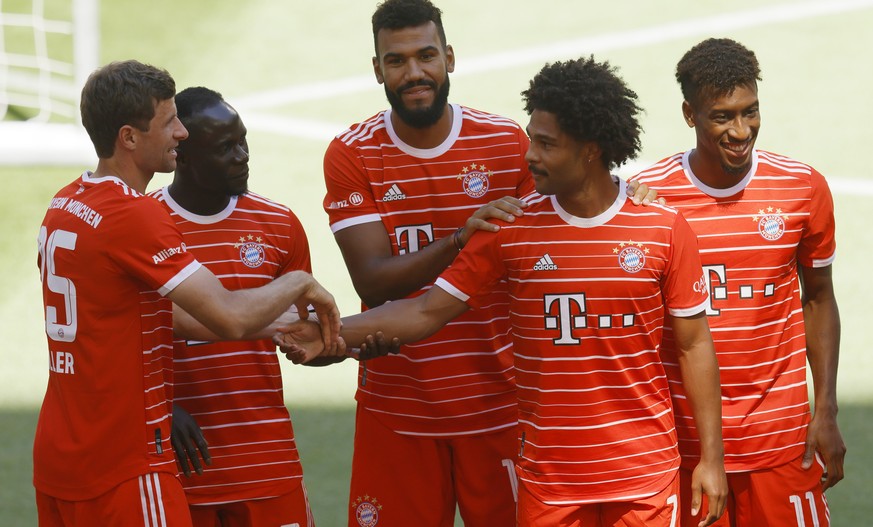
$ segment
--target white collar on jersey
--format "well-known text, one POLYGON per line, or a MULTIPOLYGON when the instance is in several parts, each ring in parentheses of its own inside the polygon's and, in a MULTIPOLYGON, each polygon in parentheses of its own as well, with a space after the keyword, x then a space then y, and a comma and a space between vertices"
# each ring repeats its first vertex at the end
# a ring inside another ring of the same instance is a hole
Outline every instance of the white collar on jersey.
POLYGON ((702 192, 714 198, 724 198, 733 196, 744 190, 751 180, 757 170, 758 159, 757 150, 753 149, 751 154, 752 162, 749 170, 742 180, 732 187, 723 189, 710 187, 697 178, 690 166, 689 158, 693 149, 685 152, 682 158, 682 165, 685 173, 690 182, 698 189, 702 192))
POLYGON ((458 104, 450 104, 452 111, 452 127, 448 136, 440 145, 431 149, 421 149, 415 148, 403 142, 397 135, 391 122, 392 109, 389 109, 384 112, 383 117, 386 130, 393 143, 403 152, 414 157, 424 159, 432 159, 440 156, 447 152, 454 144, 460 135, 463 119, 463 110, 458 104))
POLYGON ((228 205, 221 211, 213 215, 205 216, 193 213, 184 208, 173 199, 167 187, 163 187, 161 194, 164 200, 170 209, 186 220, 190 221, 197 224, 206 225, 217 223, 229 217, 234 211, 237 205, 239 196, 231 196, 228 205))
POLYGON ((571 214, 562 208, 554 195, 549 196, 553 207, 560 218, 570 225, 585 228, 590 228, 604 225, 616 215, 625 203, 627 199, 627 184, 624 179, 613 176, 613 178, 618 180, 619 190, 615 200, 610 207, 600 214, 594 217, 588 218, 577 217, 571 214))

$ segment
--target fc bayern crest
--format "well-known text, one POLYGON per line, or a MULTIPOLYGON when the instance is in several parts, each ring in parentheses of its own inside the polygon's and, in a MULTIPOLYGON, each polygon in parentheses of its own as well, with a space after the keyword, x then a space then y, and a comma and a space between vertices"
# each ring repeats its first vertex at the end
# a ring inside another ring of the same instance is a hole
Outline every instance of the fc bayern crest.
POLYGON ((489 179, 494 174, 486 169, 485 165, 476 165, 475 163, 467 167, 463 167, 457 179, 463 179, 463 189, 466 194, 473 198, 478 198, 483 196, 489 190, 489 179))
POLYGON ((787 215, 782 214, 781 209, 769 206, 766 211, 760 208, 758 215, 754 216, 753 219, 757 224, 759 232, 763 238, 769 241, 775 241, 782 237, 785 231, 787 215))
POLYGON ((234 246, 239 249, 239 254, 241 262, 245 265, 251 268, 256 268, 263 264, 265 257, 265 252, 262 244, 262 240, 261 236, 255 237, 251 234, 246 237, 241 237, 239 242, 234 246))
POLYGON ((646 255, 650 250, 641 243, 637 243, 630 241, 626 243, 622 243, 617 247, 613 249, 613 253, 617 254, 620 267, 628 273, 636 273, 643 269, 645 265, 646 255))
POLYGON ((366 496, 362 498, 360 497, 352 501, 352 507, 354 507, 356 521, 360 527, 374 527, 378 524, 379 518, 379 512, 382 507, 374 497, 366 496))

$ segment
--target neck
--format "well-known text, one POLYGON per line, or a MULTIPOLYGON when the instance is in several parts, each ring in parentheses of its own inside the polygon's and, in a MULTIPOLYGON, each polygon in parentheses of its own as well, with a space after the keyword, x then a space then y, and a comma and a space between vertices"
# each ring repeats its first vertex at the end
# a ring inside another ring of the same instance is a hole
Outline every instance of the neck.
POLYGON ((442 116, 435 124, 426 128, 417 128, 410 126, 401 120, 396 112, 391 112, 391 121, 393 129, 399 138, 405 143, 413 148, 422 149, 429 149, 434 148, 442 144, 448 137, 451 131, 453 122, 453 109, 451 105, 447 104, 442 116))
POLYGON ((709 159, 699 153, 699 149, 694 149, 689 156, 689 165, 695 177, 709 187, 719 189, 725 189, 733 187, 744 178, 747 172, 737 175, 726 172, 719 160, 715 159, 709 159))
POLYGON ((218 213, 225 209, 229 203, 231 198, 225 194, 217 194, 198 187, 194 187, 185 184, 185 178, 179 177, 177 172, 173 182, 168 187, 168 191, 170 195, 176 203, 186 210, 194 214, 205 216, 210 216, 218 213))
POLYGON ((619 184, 614 180, 609 171, 602 167, 584 179, 572 192, 556 194, 556 198, 561 207, 571 215, 582 218, 593 218, 605 212, 615 201, 619 191, 619 184))
POLYGON ((100 158, 93 175, 96 178, 111 176, 117 177, 130 187, 140 193, 145 193, 148 185, 155 173, 147 173, 143 172, 133 163, 120 158, 100 158))

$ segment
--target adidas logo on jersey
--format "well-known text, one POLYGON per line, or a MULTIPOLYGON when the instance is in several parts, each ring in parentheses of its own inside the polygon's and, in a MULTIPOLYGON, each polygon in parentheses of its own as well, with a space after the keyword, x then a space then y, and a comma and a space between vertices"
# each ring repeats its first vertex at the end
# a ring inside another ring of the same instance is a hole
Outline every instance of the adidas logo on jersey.
POLYGON ((401 191, 397 184, 393 184, 385 193, 382 199, 383 202, 402 200, 406 199, 406 195, 401 191))
POLYGON ((538 271, 545 270, 549 271, 552 270, 558 270, 558 266, 553 262, 549 254, 545 253, 533 267, 533 269, 538 271))

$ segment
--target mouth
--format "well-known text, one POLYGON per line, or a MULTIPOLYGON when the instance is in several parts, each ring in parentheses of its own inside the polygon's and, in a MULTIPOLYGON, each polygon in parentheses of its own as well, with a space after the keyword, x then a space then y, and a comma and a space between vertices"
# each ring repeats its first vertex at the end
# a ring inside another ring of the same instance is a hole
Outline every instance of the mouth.
POLYGON ((753 141, 748 139, 747 141, 739 142, 723 141, 720 145, 725 152, 727 157, 730 159, 738 161, 743 161, 748 158, 751 152, 753 141))

